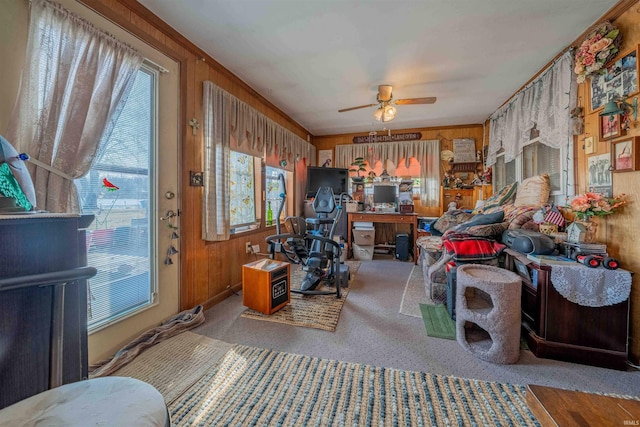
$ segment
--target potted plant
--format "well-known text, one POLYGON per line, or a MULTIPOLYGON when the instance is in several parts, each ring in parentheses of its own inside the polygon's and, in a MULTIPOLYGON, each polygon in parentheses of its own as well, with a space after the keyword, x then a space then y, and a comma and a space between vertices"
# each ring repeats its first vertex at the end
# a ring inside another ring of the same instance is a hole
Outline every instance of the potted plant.
POLYGON ((360 172, 366 172, 366 163, 363 157, 356 157, 354 161, 354 162, 351 163, 352 168, 349 169, 349 172, 355 172, 357 173, 357 177, 352 178, 354 182, 362 182, 364 179, 364 177, 360 175, 360 172))

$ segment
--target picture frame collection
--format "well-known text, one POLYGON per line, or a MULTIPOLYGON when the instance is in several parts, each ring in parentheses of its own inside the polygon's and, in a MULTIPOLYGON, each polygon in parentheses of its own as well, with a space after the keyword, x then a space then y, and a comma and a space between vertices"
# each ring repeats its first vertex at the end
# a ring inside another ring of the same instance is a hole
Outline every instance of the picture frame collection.
MULTIPOLYGON (((611 173, 636 171, 640 169, 640 136, 626 136, 626 128, 625 123, 629 119, 626 114, 616 114, 614 115, 598 116, 598 136, 588 136, 584 138, 584 151, 587 156, 588 176, 588 184, 591 190, 607 192, 611 187, 611 173), (610 153, 598 154, 598 141, 605 141, 611 144, 610 153)), ((630 98, 640 92, 639 84, 640 68, 637 60, 640 49, 638 45, 604 67, 604 72, 591 77, 588 82, 589 101, 587 104, 591 114, 602 110, 607 102, 630 98)))

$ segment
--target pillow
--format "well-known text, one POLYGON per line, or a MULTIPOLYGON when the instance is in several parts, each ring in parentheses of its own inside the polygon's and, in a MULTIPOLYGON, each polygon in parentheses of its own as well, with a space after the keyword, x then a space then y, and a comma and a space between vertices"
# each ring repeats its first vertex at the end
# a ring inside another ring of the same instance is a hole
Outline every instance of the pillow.
POLYGON ((550 193, 550 180, 548 174, 543 174, 537 176, 531 177, 524 180, 520 185, 518 189, 514 203, 515 206, 534 206, 539 207, 547 203, 550 193))
POLYGON ((522 213, 518 215, 513 219, 509 222, 509 224, 508 228, 511 229, 517 229, 521 228, 527 223, 531 221, 536 211, 534 210, 530 210, 530 211, 522 213))
POLYGON ((439 218, 435 222, 431 227, 433 229, 441 233, 443 233, 453 227, 463 223, 469 220, 473 215, 463 210, 452 210, 444 213, 444 215, 439 218))
POLYGON ((484 237, 497 238, 502 235, 504 231, 508 229, 508 223, 504 222, 499 223, 495 223, 483 225, 476 225, 468 228, 464 231, 472 236, 480 237, 484 237))
POLYGON ((513 182, 513 183, 506 185, 497 192, 485 200, 483 206, 477 211, 483 213, 492 208, 498 207, 508 203, 514 198, 518 184, 517 182, 513 182))
POLYGON ((498 211, 488 214, 477 214, 467 221, 459 225, 455 230, 464 230, 470 227, 478 225, 484 225, 498 223, 503 221, 504 215, 504 211, 498 211))

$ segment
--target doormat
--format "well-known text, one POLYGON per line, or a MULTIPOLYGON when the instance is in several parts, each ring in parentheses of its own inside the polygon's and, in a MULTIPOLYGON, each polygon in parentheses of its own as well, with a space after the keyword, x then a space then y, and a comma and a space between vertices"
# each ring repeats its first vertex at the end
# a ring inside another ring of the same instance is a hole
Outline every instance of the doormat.
POLYGON ((443 338, 452 340, 456 340, 456 325, 449 315, 446 306, 442 304, 434 305, 424 304, 420 304, 420 308, 427 333, 428 336, 432 337, 443 338))

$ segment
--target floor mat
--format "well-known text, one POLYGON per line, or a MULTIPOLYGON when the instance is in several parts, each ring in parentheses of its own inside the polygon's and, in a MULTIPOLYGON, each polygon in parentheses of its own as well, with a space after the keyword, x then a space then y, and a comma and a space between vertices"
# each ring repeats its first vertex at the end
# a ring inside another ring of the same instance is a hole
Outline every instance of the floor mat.
POLYGON ((456 338, 456 325, 449 315, 446 306, 442 304, 434 305, 424 304, 420 304, 423 319, 428 336, 433 337, 455 340, 456 338))

